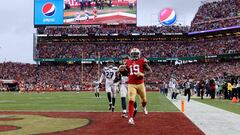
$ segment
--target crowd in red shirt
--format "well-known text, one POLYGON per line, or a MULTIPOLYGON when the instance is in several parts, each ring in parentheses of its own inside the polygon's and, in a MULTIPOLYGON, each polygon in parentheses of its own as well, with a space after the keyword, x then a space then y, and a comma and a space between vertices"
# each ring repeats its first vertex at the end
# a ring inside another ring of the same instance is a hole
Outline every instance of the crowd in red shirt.
POLYGON ((139 48, 142 52, 142 56, 149 58, 160 58, 185 57, 200 56, 213 55, 235 53, 240 52, 239 43, 240 37, 218 37, 220 38, 206 39, 202 39, 191 41, 192 42, 186 41, 144 41, 140 42, 138 41, 133 42, 129 41, 123 42, 98 42, 88 43, 84 42, 74 43, 49 43, 43 44, 39 43, 37 46, 37 53, 36 58, 98 58, 98 55, 100 55, 100 58, 120 58, 122 55, 129 54, 129 50, 132 48, 139 48))
POLYGON ((234 26, 240 25, 240 1, 238 0, 220 0, 222 1, 217 1, 209 3, 206 3, 199 7, 198 11, 195 16, 195 17, 192 22, 191 27, 191 31, 198 31, 214 29, 219 28, 234 26))
MULTIPOLYGON (((84 64, 82 70, 81 64, 75 64, 71 65, 65 64, 45 64, 41 65, 17 63, 7 62, 0 64, 0 78, 5 79, 13 79, 26 84, 32 86, 32 89, 40 88, 42 90, 47 90, 51 89, 56 90, 77 90, 82 89, 86 90, 91 89, 92 82, 98 80, 98 76, 102 69, 104 65, 101 65, 99 69, 97 64, 84 64)), ((177 80, 184 80, 190 78, 196 80, 203 80, 210 79, 214 77, 220 77, 224 75, 224 73, 235 75, 235 76, 240 75, 240 62, 231 62, 205 63, 191 63, 179 65, 176 65, 168 63, 150 63, 150 67, 151 67, 154 73, 145 78, 145 82, 149 83, 168 82, 173 75, 177 80)))

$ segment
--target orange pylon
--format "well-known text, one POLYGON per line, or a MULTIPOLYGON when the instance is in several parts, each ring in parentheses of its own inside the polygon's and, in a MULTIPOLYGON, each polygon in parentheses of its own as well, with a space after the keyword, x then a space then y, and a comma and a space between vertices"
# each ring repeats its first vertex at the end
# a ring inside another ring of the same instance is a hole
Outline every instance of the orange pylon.
POLYGON ((184 100, 183 98, 181 101, 181 112, 184 112, 185 107, 184 100))
POLYGON ((238 101, 236 97, 233 97, 232 99, 232 103, 237 103, 238 101))

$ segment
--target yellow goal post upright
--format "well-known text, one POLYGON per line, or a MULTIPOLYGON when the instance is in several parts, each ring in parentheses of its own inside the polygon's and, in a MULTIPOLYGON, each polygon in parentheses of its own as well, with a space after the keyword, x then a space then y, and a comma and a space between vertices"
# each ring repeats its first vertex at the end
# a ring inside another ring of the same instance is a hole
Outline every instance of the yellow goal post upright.
POLYGON ((100 52, 98 52, 98 61, 97 65, 98 63, 97 76, 97 80, 100 80, 100 52))
POLYGON ((82 89, 84 85, 83 81, 83 77, 84 67, 83 55, 83 51, 81 55, 82 55, 81 58, 82 56, 81 63, 81 81, 82 89))

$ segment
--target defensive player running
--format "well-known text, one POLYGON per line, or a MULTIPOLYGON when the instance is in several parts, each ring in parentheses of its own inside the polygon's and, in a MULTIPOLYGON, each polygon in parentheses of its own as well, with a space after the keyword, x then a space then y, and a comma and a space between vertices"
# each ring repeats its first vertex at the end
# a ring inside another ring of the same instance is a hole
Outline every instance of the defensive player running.
MULTIPOLYGON (((123 70, 125 69, 121 70, 119 70, 118 74, 117 75, 117 76, 114 81, 115 83, 120 82, 119 85, 120 83, 120 93, 121 99, 122 111, 122 115, 120 115, 124 118, 128 118, 127 113, 126 106, 127 108, 126 99, 128 91, 128 74, 127 70, 123 70)), ((126 63, 127 60, 129 60, 129 58, 127 55, 125 58, 124 56, 122 62, 124 65, 122 65, 121 64, 119 69, 121 69, 121 66, 124 66, 126 63)), ((134 116, 136 115, 137 111, 137 104, 135 101, 134 106, 134 116)))
POLYGON ((105 88, 107 95, 107 96, 109 103, 109 110, 113 110, 111 111, 114 112, 115 105, 116 89, 116 85, 114 84, 114 80, 116 76, 116 72, 118 71, 118 68, 114 66, 112 62, 109 62, 109 66, 108 67, 104 67, 103 72, 100 78, 99 82, 101 85, 101 83, 105 77, 105 88))
POLYGON ((95 97, 99 98, 100 97, 99 90, 99 82, 97 81, 93 81, 93 85, 95 94, 95 97))
POLYGON ((176 87, 177 83, 175 79, 173 78, 171 78, 169 82, 169 91, 172 92, 171 99, 173 100, 174 98, 175 100, 178 94, 176 87))
MULTIPOLYGON (((129 118, 128 123, 132 125, 136 124, 135 123, 133 118, 134 114, 134 106, 135 98, 137 94, 139 95, 143 110, 143 112, 146 116, 148 113, 148 112, 146 108, 147 102, 146 92, 144 82, 144 76, 146 76, 145 71, 147 71, 147 73, 152 73, 152 70, 147 63, 147 60, 143 58, 141 58, 141 53, 139 49, 135 48, 133 48, 130 52, 130 57, 131 59, 126 62, 126 66, 125 67, 128 72, 128 97, 129 101, 128 106, 128 114, 129 118)), ((120 67, 123 68, 123 67, 124 66, 120 67)))

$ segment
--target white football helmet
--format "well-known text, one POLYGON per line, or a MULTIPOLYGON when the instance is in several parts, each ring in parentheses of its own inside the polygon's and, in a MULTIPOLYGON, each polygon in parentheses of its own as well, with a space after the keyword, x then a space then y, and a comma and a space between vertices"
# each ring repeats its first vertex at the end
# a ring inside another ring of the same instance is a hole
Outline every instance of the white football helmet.
POLYGON ((107 62, 107 65, 110 69, 111 68, 114 66, 114 62, 115 61, 111 60, 107 62))
POLYGON ((135 59, 135 60, 140 58, 141 54, 141 51, 137 48, 133 48, 132 50, 131 48, 130 55, 131 59, 135 59))

